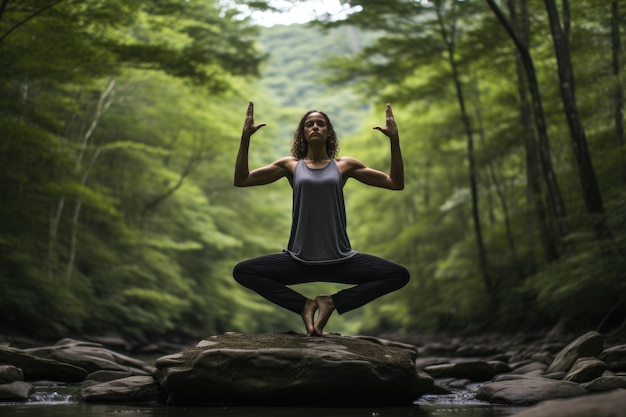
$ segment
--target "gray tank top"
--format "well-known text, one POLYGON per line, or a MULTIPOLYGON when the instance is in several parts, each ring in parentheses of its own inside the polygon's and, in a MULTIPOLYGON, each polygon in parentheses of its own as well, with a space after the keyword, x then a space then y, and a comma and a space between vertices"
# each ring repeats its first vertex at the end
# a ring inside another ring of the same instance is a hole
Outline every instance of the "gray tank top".
POLYGON ((323 264, 339 262, 347 259, 357 254, 351 248, 346 229, 347 225, 343 192, 343 182, 335 160, 331 160, 325 168, 317 169, 309 168, 304 161, 300 160, 297 164, 293 176, 293 201, 291 233, 286 251, 295 259, 308 264, 323 264))

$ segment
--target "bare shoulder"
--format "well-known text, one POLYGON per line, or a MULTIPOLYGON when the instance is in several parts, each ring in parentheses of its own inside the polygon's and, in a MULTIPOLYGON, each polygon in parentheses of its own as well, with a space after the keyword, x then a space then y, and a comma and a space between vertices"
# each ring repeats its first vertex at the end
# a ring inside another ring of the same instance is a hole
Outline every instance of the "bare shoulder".
POLYGON ((341 157, 336 160, 339 169, 343 176, 355 170, 363 168, 366 168, 366 165, 358 159, 351 157, 347 156, 345 157, 341 157))
POLYGON ((396 185, 394 185, 389 176, 383 172, 369 167, 367 165, 355 158, 348 157, 344 157, 337 160, 338 167, 345 184, 348 178, 353 178, 365 184, 381 188, 398 189, 396 185))
POLYGON ((288 157, 283 157, 277 160, 272 164, 279 167, 280 167, 289 171, 289 172, 293 172, 298 161, 298 159, 292 156, 286 156, 288 157))

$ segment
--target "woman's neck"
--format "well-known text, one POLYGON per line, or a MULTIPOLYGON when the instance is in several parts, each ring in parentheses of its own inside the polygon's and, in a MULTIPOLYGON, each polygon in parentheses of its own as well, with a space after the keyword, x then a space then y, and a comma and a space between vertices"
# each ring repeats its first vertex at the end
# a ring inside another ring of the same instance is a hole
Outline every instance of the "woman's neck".
POLYGON ((327 153, 325 148, 315 148, 309 147, 306 155, 304 159, 313 163, 327 162, 330 159, 327 153))
POLYGON ((314 169, 318 169, 325 168, 329 164, 330 160, 328 155, 325 150, 316 152, 309 148, 308 152, 304 159, 304 163, 310 168, 314 169))

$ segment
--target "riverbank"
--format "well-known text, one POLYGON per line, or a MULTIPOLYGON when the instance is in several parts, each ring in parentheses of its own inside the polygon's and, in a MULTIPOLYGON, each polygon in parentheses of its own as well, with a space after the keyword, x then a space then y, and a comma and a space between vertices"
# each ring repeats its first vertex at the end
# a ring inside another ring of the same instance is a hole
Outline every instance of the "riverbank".
MULTIPOLYGON (((277 346, 285 351, 281 338, 302 338, 306 343, 296 349, 301 364, 307 357, 306 349, 317 340, 334 338, 366 341, 375 344, 415 351, 414 363, 420 386, 425 387, 415 404, 424 399, 463 398, 467 401, 480 401, 486 404, 532 405, 549 399, 587 397, 591 394, 615 392, 626 387, 626 346, 618 335, 603 335, 593 331, 567 339, 562 335, 520 334, 458 335, 386 335, 382 338, 330 335, 326 338, 311 338, 293 333, 268 335, 270 346, 260 340, 248 347, 256 357, 262 354, 281 359, 277 354, 277 346)), ((14 366, 4 374, 4 383, 0 387, 7 388, 7 375, 11 375, 18 389, 13 401, 31 401, 35 379, 75 383, 76 392, 71 398, 87 402, 91 401, 108 403, 156 402, 162 395, 163 383, 156 378, 154 362, 140 360, 139 356, 152 355, 166 358, 162 362, 171 362, 167 355, 181 359, 184 368, 193 367, 194 362, 184 363, 192 344, 197 346, 194 355, 205 355, 197 348, 216 345, 212 338, 202 341, 154 343, 137 346, 116 338, 90 338, 90 341, 65 339, 51 345, 20 348, 6 341, 0 347, 0 362, 14 366), (90 397, 94 391, 98 396, 90 397)), ((241 372, 258 367, 255 361, 241 368, 241 372)), ((225 345, 223 350, 241 351, 241 346, 225 345)), ((35 341, 22 339, 16 342, 31 346, 35 341)), ((239 340, 256 339, 254 335, 240 335, 239 340)), ((328 378, 336 378, 338 373, 334 372, 328 378)), ((288 374, 290 365, 286 364, 284 368, 288 374)))

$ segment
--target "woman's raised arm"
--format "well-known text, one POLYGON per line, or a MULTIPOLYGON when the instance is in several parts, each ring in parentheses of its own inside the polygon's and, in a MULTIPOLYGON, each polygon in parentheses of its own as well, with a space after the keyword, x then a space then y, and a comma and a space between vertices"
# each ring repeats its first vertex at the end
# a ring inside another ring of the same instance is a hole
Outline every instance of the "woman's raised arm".
POLYGON ((398 130, 392 111, 391 104, 386 104, 386 122, 385 126, 376 126, 372 129, 379 130, 390 139, 391 153, 390 170, 388 175, 383 172, 370 168, 361 162, 353 158, 340 158, 345 165, 346 177, 352 177, 363 183, 374 186, 384 188, 395 190, 402 190, 404 187, 404 172, 403 161, 400 146, 398 130))
POLYGON ((258 130, 266 125, 266 123, 254 124, 254 106, 253 102, 249 102, 243 127, 240 145, 235 164, 234 181, 234 185, 238 187, 243 187, 268 184, 288 175, 288 162, 294 158, 282 158, 266 166, 250 171, 249 172, 248 155, 251 136, 258 130))

